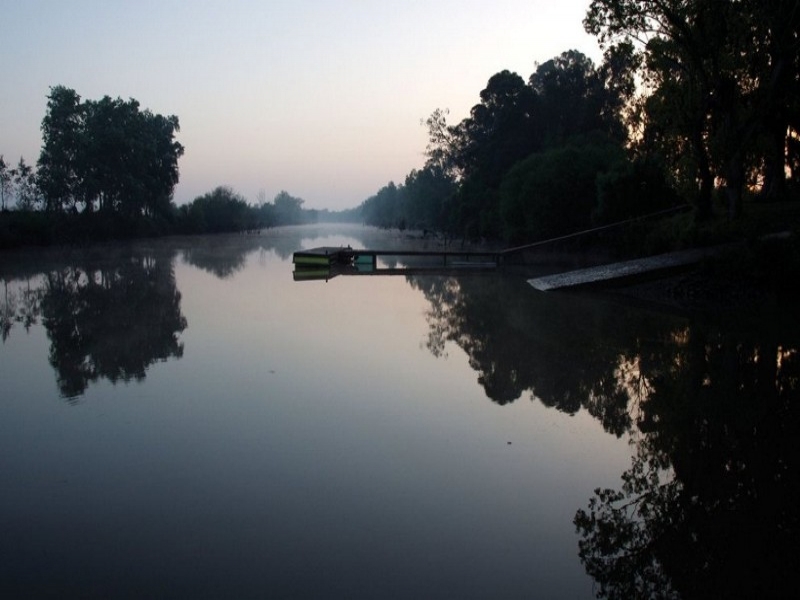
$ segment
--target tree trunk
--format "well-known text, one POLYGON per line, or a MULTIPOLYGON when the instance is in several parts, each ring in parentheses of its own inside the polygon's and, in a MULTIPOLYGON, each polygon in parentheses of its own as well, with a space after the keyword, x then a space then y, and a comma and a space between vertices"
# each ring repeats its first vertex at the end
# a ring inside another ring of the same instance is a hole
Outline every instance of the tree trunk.
POLYGON ((702 126, 698 124, 694 129, 690 136, 692 148, 697 159, 697 175, 700 185, 696 202, 696 219, 701 222, 709 220, 712 215, 712 197, 714 185, 714 177, 711 171, 710 162, 703 134, 702 126))
POLYGON ((786 143, 788 126, 782 122, 773 123, 769 129, 769 145, 765 158, 764 183, 759 198, 765 200, 772 200, 780 198, 785 190, 786 176, 785 172, 786 160, 786 143))
POLYGON ((729 220, 733 220, 737 219, 741 216, 742 208, 742 201, 744 186, 744 165, 742 156, 738 152, 729 162, 726 177, 726 193, 728 200, 728 216, 729 220))

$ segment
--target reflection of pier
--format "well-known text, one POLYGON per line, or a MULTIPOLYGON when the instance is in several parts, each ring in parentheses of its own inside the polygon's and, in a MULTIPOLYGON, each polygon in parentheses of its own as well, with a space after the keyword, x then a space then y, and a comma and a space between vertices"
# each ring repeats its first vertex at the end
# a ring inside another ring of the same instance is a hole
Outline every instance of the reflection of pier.
POLYGON ((355 249, 349 247, 322 247, 294 252, 293 261, 295 265, 294 277, 295 281, 308 280, 329 279, 338 275, 400 275, 435 274, 460 270, 480 270, 493 269, 499 264, 502 253, 495 251, 435 251, 403 250, 377 250, 355 249), (390 267, 379 266, 378 257, 409 258, 416 264, 390 267))

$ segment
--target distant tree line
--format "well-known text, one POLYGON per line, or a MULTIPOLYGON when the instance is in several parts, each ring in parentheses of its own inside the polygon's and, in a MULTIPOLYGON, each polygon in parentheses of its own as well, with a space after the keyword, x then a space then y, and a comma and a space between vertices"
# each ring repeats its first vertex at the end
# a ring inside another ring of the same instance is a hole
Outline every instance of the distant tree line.
POLYGON ((316 222, 320 220, 319 211, 303 209, 304 200, 291 195, 285 191, 280 191, 270 203, 262 199, 256 206, 250 204, 230 187, 220 186, 211 192, 198 197, 188 204, 180 206, 177 210, 179 231, 183 233, 216 233, 255 230, 282 225, 296 225, 316 222))
POLYGON ((360 205, 363 221, 377 226, 428 228, 466 237, 495 237, 513 241, 534 240, 621 220, 686 203, 694 205, 697 221, 709 220, 716 205, 730 220, 740 217, 745 197, 763 200, 797 198, 800 183, 800 7, 796 0, 779 0, 765 4, 754 0, 709 2, 702 0, 593 0, 583 23, 588 32, 597 36, 605 52, 601 66, 574 49, 537 66, 527 81, 507 70, 492 75, 468 117, 455 124, 447 123, 448 111, 437 109, 425 122, 429 135, 426 164, 400 184, 390 183, 360 205))

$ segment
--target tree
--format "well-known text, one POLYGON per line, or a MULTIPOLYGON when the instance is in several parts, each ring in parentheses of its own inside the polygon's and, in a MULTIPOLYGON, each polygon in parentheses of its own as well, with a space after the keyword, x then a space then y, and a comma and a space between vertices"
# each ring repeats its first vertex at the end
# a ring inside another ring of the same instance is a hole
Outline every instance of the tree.
POLYGON ((303 213, 302 206, 304 202, 302 199, 294 197, 284 190, 283 190, 275 196, 273 201, 277 222, 282 225, 286 225, 299 224, 303 222, 303 213))
POLYGON ((43 144, 38 162, 39 184, 45 200, 45 210, 58 211, 71 207, 75 207, 80 198, 79 186, 85 166, 82 162, 82 147, 85 143, 84 120, 84 107, 81 103, 80 97, 74 90, 61 86, 51 87, 47 105, 48 110, 42 122, 43 144))
POLYGON ((211 192, 194 199, 187 207, 183 208, 185 226, 191 233, 215 233, 241 231, 252 228, 255 218, 253 213, 242 196, 225 186, 219 186, 211 192))
POLYGON ((174 139, 176 133, 180 131, 180 127, 178 117, 174 115, 166 116, 146 112, 147 122, 152 135, 151 139, 155 139, 155 144, 150 146, 151 155, 149 163, 151 176, 148 180, 149 196, 144 210, 150 214, 163 213, 170 208, 174 187, 179 183, 179 174, 178 159, 184 154, 184 147, 174 139))
POLYGON ((665 170, 663 164, 651 159, 637 157, 633 160, 620 161, 607 172, 599 174, 597 180, 597 204, 593 213, 593 221, 595 225, 615 223, 675 206, 679 203, 677 195, 665 178, 665 170))
POLYGON ((592 215, 597 205, 597 182, 600 175, 608 172, 625 160, 625 155, 618 144, 599 137, 553 148, 541 153, 534 154, 515 165, 504 179, 500 191, 500 208, 505 239, 515 243, 543 239, 571 233, 591 226, 592 215))
POLYGON ((468 176, 482 179, 491 187, 496 187, 505 171, 516 162, 531 153, 535 148, 536 139, 531 130, 534 97, 530 89, 519 75, 505 70, 491 76, 485 89, 480 92, 481 102, 471 109, 470 116, 459 125, 456 131, 456 164, 468 176))
MULTIPOLYGON (((480 93, 480 103, 473 106, 469 116, 456 125, 447 125, 446 111, 438 109, 426 120, 429 136, 426 167, 441 173, 457 185, 446 210, 449 229, 469 237, 527 236, 532 230, 533 224, 508 220, 527 204, 535 203, 547 195, 546 191, 528 194, 524 199, 512 191, 513 201, 502 190, 506 179, 519 163, 532 156, 572 144, 576 139, 596 135, 621 145, 626 138, 621 116, 634 89, 631 65, 637 64, 631 45, 620 44, 606 51, 603 65, 596 67, 591 59, 578 51, 570 50, 537 67, 527 83, 517 74, 504 70, 493 75, 480 93)), ((594 204, 594 194, 582 194, 584 200, 591 195, 592 201, 578 220, 588 223, 594 204)), ((570 201, 577 201, 577 196, 560 199, 567 211, 570 201)), ((567 172, 563 172, 568 181, 573 177, 567 172)), ((596 173, 589 178, 592 187, 596 173)), ((552 187, 553 182, 541 182, 552 187)))
POLYGON ((440 171, 454 180, 459 180, 462 174, 455 161, 456 149, 455 128, 447 124, 447 116, 450 110, 437 108, 424 122, 428 132, 428 142, 425 153, 427 157, 426 166, 440 171))
POLYGON ((16 192, 17 200, 17 208, 21 210, 33 210, 37 204, 38 196, 38 191, 36 179, 36 174, 31 166, 26 163, 23 157, 20 157, 17 167, 11 171, 13 178, 13 184, 16 192))
POLYGON ((761 194, 762 198, 782 198, 786 188, 786 168, 790 165, 787 149, 790 139, 797 136, 800 126, 797 116, 800 112, 800 4, 795 0, 779 0, 766 5, 752 0, 743 3, 747 10, 747 18, 744 22, 748 25, 741 46, 747 48, 754 44, 758 52, 746 54, 751 59, 747 66, 756 76, 757 88, 754 92, 753 108, 758 132, 756 159, 763 162, 761 194))
POLYGON ((418 228, 438 230, 447 230, 447 205, 457 190, 455 180, 442 169, 431 164, 419 170, 412 170, 406 178, 403 188, 405 199, 406 217, 410 224, 418 228))
POLYGON ((134 218, 165 216, 169 211, 173 190, 178 181, 178 160, 185 150, 174 138, 180 127, 177 117, 154 114, 147 110, 142 111, 137 100, 112 99, 108 95, 97 101, 80 102, 80 97, 72 90, 59 86, 51 89, 47 114, 42 122, 43 146, 39 161, 40 184, 48 210, 75 208, 81 203, 87 212, 95 209, 134 218))
POLYGON ((697 183, 697 205, 699 218, 709 217, 715 178, 723 180, 729 199, 729 216, 736 217, 740 211, 743 189, 752 180, 763 179, 762 193, 767 196, 780 195, 785 180, 786 148, 792 116, 798 109, 800 7, 795 0, 781 0, 767 4, 753 0, 709 2, 698 0, 668 0, 657 2, 638 0, 593 0, 584 22, 587 31, 598 36, 602 44, 620 41, 636 45, 643 57, 641 74, 650 96, 645 106, 646 129, 645 141, 667 148, 663 155, 672 159, 672 167, 682 179, 697 183))
POLYGON ((403 206, 401 206, 403 195, 402 185, 398 187, 394 182, 390 182, 382 188, 373 196, 364 201, 361 206, 361 212, 364 222, 368 224, 383 228, 398 227, 405 218, 405 211, 403 206))
MULTIPOLYGON (((624 139, 624 134, 621 130, 618 115, 620 90, 606 88, 605 81, 606 72, 598 70, 591 59, 578 51, 570 50, 538 66, 529 79, 529 84, 539 100, 535 116, 545 146, 556 146, 574 136, 599 131, 624 139)), ((608 77, 613 78, 612 71, 608 77)))
POLYGON ((7 203, 7 199, 10 194, 12 182, 12 171, 5 161, 3 155, 0 155, 0 210, 6 210, 7 203))

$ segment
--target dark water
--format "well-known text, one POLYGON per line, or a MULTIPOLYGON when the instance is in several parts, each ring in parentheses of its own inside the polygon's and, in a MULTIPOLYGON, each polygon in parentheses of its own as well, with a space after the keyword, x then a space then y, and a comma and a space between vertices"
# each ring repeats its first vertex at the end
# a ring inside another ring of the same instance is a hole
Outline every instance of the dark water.
POLYGON ((0 597, 208 598, 590 598, 602 592, 612 597, 777 597, 795 582, 798 569, 798 408, 800 327, 793 311, 777 305, 753 307, 743 314, 674 314, 604 295, 539 293, 528 286, 521 270, 474 274, 355 277, 293 282, 291 255, 297 249, 323 245, 405 247, 416 242, 365 228, 285 228, 260 235, 155 241, 82 251, 0 254, 0 597))

